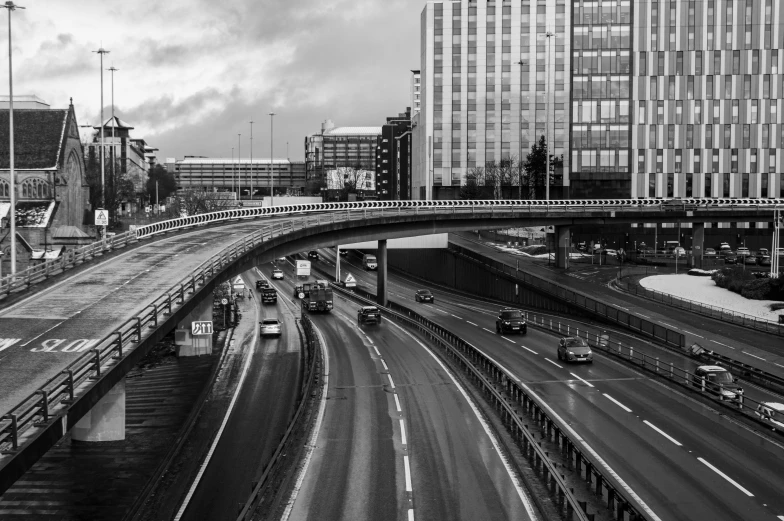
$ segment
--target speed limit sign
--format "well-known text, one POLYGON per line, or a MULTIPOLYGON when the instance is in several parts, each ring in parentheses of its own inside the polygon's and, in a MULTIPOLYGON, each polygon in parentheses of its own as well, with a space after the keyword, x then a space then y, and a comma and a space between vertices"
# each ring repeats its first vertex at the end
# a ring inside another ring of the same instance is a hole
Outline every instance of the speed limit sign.
POLYGON ((299 292, 298 294, 298 298, 303 299, 305 296, 304 292, 299 292))

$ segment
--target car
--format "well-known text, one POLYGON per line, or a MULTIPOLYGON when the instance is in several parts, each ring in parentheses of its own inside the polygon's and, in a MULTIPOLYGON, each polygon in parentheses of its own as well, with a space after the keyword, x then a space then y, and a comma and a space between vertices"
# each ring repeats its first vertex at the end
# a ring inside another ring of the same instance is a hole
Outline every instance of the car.
POLYGON ((505 308, 500 310, 496 320, 496 333, 503 334, 507 332, 514 332, 520 334, 527 334, 527 325, 521 310, 510 308, 505 308))
POLYGON ((260 332, 261 336, 279 336, 282 334, 281 325, 280 321, 276 318, 264 318, 260 323, 260 332))
POLYGON ((757 263, 761 266, 770 266, 771 264, 771 257, 768 255, 762 255, 757 257, 757 263))
POLYGON ((284 277, 283 271, 277 268, 275 268, 272 273, 272 278, 275 279, 282 280, 284 277))
POLYGON ((381 317, 381 313, 378 307, 374 306, 364 306, 358 310, 357 315, 358 325, 368 324, 372 324, 379 325, 382 319, 381 317))
POLYGON ((737 380, 726 368, 715 365, 704 365, 698 367, 695 371, 692 380, 695 387, 704 387, 705 390, 715 395, 721 400, 734 401, 738 401, 743 394, 743 390, 741 386, 737 384, 737 380))
POLYGON ((578 362, 593 363, 593 353, 588 343, 583 338, 577 337, 565 337, 560 339, 557 351, 557 359, 568 362, 578 362))
POLYGON ((716 250, 713 248, 705 248, 703 255, 706 256, 716 256, 717 254, 716 250))
POLYGON ((722 254, 725 264, 737 264, 738 260, 738 258, 736 254, 730 251, 730 252, 722 254))
POLYGON ((256 281, 256 289, 259 290, 265 289, 271 287, 269 281, 265 279, 260 279, 256 281))
POLYGON ((415 300, 418 302, 427 302, 434 303, 434 296, 430 290, 423 289, 421 290, 417 290, 415 294, 415 300))
POLYGON ((751 255, 743 256, 743 260, 744 264, 749 265, 756 265, 757 263, 757 257, 751 255))
POLYGON ((757 250, 757 255, 760 256, 770 255, 770 253, 768 249, 763 247, 764 248, 759 248, 758 252, 757 250))
POLYGON ((313 250, 312 250, 308 252, 307 256, 309 260, 319 260, 319 254, 317 251, 313 250))
POLYGON ((762 420, 772 424, 774 429, 777 428, 784 429, 784 404, 775 402, 761 402, 754 413, 762 420))
POLYGON ((744 257, 752 255, 749 249, 749 248, 742 246, 737 248, 736 253, 739 257, 744 257))

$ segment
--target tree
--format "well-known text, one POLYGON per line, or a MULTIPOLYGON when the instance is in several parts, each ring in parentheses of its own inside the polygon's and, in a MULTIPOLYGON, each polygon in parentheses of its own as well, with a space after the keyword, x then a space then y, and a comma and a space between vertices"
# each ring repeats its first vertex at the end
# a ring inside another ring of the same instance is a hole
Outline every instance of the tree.
MULTIPOLYGON (((528 187, 528 195, 530 199, 543 199, 545 194, 544 188, 546 183, 547 159, 548 147, 544 136, 541 136, 539 142, 533 144, 530 151, 523 164, 524 176, 524 187, 528 187)), ((550 155, 550 186, 555 185, 557 180, 552 171, 562 172, 563 157, 554 157, 550 155)))
POLYGON ((111 161, 106 157, 104 171, 103 186, 100 165, 100 161, 97 155, 95 146, 90 148, 85 167, 85 176, 89 189, 89 202, 93 210, 100 208, 109 209, 110 223, 116 223, 118 219, 118 211, 121 203, 127 201, 135 199, 135 186, 121 170, 121 165, 119 161, 115 161, 114 170, 114 175, 112 175, 111 161))
POLYGON ((173 217, 189 216, 217 211, 233 206, 232 192, 209 192, 190 190, 181 192, 170 198, 170 204, 167 205, 166 212, 168 216, 173 217))
POLYGON ((482 188, 480 185, 483 173, 481 168, 472 168, 466 175, 465 184, 461 186, 459 194, 461 199, 471 200, 482 199, 482 188))
POLYGON ((177 183, 173 173, 169 172, 164 166, 157 164, 150 169, 146 183, 146 193, 147 201, 153 203, 157 203, 156 194, 156 181, 157 183, 157 195, 160 201, 164 201, 167 197, 175 192, 177 188, 177 183))

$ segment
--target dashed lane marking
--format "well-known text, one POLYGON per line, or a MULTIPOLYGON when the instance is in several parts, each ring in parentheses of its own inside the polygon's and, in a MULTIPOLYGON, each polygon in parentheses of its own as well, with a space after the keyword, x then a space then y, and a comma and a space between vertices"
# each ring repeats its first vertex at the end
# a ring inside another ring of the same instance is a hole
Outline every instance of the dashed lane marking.
POLYGON ((465 321, 469 324, 473 325, 477 327, 479 327, 478 325, 472 322, 468 321, 465 321))
POLYGON ((691 332, 687 330, 683 330, 683 332, 700 338, 705 338, 705 337, 696 333, 691 332))
POLYGON ((389 369, 386 363, 383 359, 380 359, 381 362, 383 366, 386 371, 389 371, 389 369))
POLYGON ((651 423, 647 420, 644 420, 643 423, 647 425, 676 445, 680 447, 682 444, 665 432, 651 423))
POLYGON ((546 361, 557 367, 562 369, 564 367, 547 358, 545 358, 545 362, 546 361))
POLYGON ((502 337, 504 336, 500 337, 507 341, 513 344, 516 344, 516 342, 506 337, 502 337))
POLYGON ((590 387, 595 387, 594 385, 575 374, 570 372, 571 375, 575 378, 579 380, 584 383, 590 387))
POLYGON ((719 345, 721 345, 725 347, 727 347, 731 349, 735 349, 735 348, 726 344, 724 344, 715 340, 711 339, 711 341, 719 345))
POLYGON ((606 397, 611 401, 623 409, 627 412, 631 413, 633 411, 632 410, 613 397, 606 393, 604 393, 605 398, 606 397))
POLYGON ((482 329, 492 334, 494 333, 494 332, 486 328, 482 327, 482 329))
POLYGON ((702 463, 733 485, 749 497, 754 497, 754 494, 753 494, 731 478, 727 475, 714 466, 701 457, 696 458, 702 463))
POLYGON ((749 353, 745 351, 740 351, 743 353, 747 355, 758 359, 763 361, 767 361, 765 359, 751 353, 749 353))
POLYGON ((665 326, 670 327, 674 329, 677 329, 677 326, 672 325, 664 322, 662 321, 660 321, 661 324, 665 326))
POLYGON ((402 410, 398 394, 393 394, 394 398, 397 412, 402 412, 402 410))
POLYGON ((405 481, 406 491, 408 492, 412 492, 412 485, 411 474, 410 470, 409 457, 406 455, 404 458, 405 481))
POLYGON ((523 345, 521 345, 522 348, 532 353, 533 354, 537 355, 539 354, 535 351, 523 345))
POLYGON ((394 389, 395 389, 395 385, 391 376, 391 374, 387 374, 390 384, 391 388, 394 389))
POLYGON ((407 440, 404 422, 402 418, 398 421, 400 422, 401 436, 402 445, 407 445, 407 440))
POLYGON ((455 318, 462 320, 462 318, 456 315, 450 313, 450 315, 454 317, 455 318))
POLYGON ((647 315, 637 312, 637 315, 650 319, 651 318, 647 315))

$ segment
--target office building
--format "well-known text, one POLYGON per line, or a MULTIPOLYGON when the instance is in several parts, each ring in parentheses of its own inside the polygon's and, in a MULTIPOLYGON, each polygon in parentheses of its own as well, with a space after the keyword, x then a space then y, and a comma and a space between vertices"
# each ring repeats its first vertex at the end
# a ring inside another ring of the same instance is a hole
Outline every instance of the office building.
POLYGON ((251 198, 251 189, 256 200, 269 195, 272 186, 276 195, 302 195, 305 190, 305 163, 276 158, 272 162, 267 158, 253 158, 252 162, 246 158, 214 158, 187 156, 181 160, 167 159, 167 169, 174 173, 178 190, 189 190, 213 192, 235 192, 238 199, 246 200, 251 198))
POLYGON ((421 72, 418 70, 412 70, 410 86, 410 106, 412 114, 416 114, 420 111, 421 105, 421 72))
POLYGON ((379 200, 411 200, 410 172, 411 162, 411 107, 407 107, 406 112, 387 118, 387 122, 383 127, 377 148, 376 167, 376 174, 377 196, 379 200))

